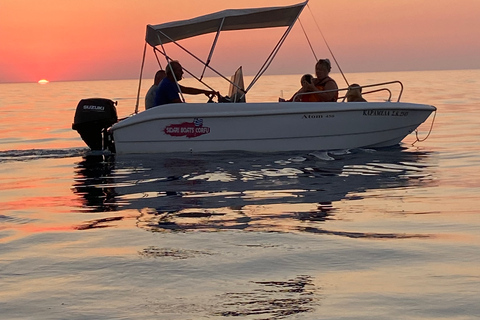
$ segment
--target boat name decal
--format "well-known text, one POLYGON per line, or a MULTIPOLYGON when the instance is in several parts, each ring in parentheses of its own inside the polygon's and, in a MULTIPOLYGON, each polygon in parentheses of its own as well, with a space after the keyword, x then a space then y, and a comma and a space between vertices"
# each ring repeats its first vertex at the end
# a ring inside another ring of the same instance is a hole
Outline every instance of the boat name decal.
POLYGON ((408 116, 409 111, 393 110, 363 110, 363 116, 399 116, 401 117, 408 116))
POLYGON ((105 111, 105 107, 104 106, 88 105, 84 105, 83 108, 85 110, 103 111, 105 111))
POLYGON ((193 122, 185 122, 178 124, 170 124, 164 128, 164 133, 171 136, 185 136, 189 138, 197 137, 202 135, 210 133, 210 127, 203 127, 203 119, 199 118, 195 118, 193 122))
POLYGON ((318 119, 329 118, 333 118, 336 116, 333 114, 304 114, 302 118, 305 119, 318 119))

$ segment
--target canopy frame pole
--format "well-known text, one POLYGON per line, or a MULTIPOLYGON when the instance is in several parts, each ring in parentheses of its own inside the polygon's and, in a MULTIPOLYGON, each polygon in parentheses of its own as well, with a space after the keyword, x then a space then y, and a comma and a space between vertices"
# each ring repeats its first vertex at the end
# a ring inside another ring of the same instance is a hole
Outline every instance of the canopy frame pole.
MULTIPOLYGON (((243 89, 227 78, 219 72, 206 63, 177 42, 161 31, 159 30, 156 32, 160 33, 174 44, 199 62, 225 80, 246 94, 256 82, 265 72, 268 68, 286 39, 301 12, 300 11, 293 23, 290 25, 282 36, 277 44, 274 48, 265 62, 260 69, 255 77, 250 84, 247 89, 243 89)), ((157 34, 158 41, 164 52, 158 51, 167 57, 164 47, 159 34, 157 34)), ((183 69, 190 75, 203 84, 206 85, 203 81, 193 74, 186 69, 183 69)), ((211 89, 208 85, 206 86, 211 89)))
POLYGON ((292 23, 287 29, 274 48, 270 54, 265 62, 259 70, 256 76, 254 77, 249 85, 245 91, 246 94, 253 86, 258 80, 266 71, 273 61, 278 52, 285 41, 288 35, 292 29, 295 23, 298 19, 300 15, 303 10, 303 8, 299 12, 296 18, 292 23))
POLYGON ((208 65, 210 64, 211 60, 212 57, 221 31, 222 30, 225 19, 224 17, 218 29, 213 43, 208 57, 205 66, 204 64, 204 68, 200 77, 200 79, 203 79, 207 66, 208 65))
POLYGON ((307 7, 308 7, 314 21, 322 37, 327 48, 330 53, 342 76, 347 85, 348 87, 349 85, 349 83, 345 75, 338 62, 325 37, 314 15, 312 10, 308 4, 307 2, 307 7))
MULTIPOLYGON (((183 70, 195 79, 211 90, 214 91, 216 90, 202 80, 198 78, 195 74, 191 73, 190 71, 186 69, 182 66, 182 70, 183 70)), ((155 51, 157 51, 164 55, 167 61, 174 61, 164 52, 155 47, 153 47, 155 51)), ((163 49, 164 51, 164 48, 163 49)))
POLYGON ((267 59, 261 67, 244 92, 248 92, 258 80, 266 71, 270 65, 274 58, 278 52, 281 46, 285 40, 288 33, 291 29, 291 25, 286 31, 279 41, 270 54, 267 58, 267 59))
MULTIPOLYGON (((157 34, 158 39, 161 47, 162 47, 163 52, 159 50, 158 51, 163 54, 166 59, 167 64, 166 66, 166 70, 164 71, 167 71, 167 68, 170 68, 170 72, 171 72, 174 78, 178 91, 180 94, 181 99, 185 104, 185 99, 183 93, 179 84, 178 79, 176 79, 175 73, 174 73, 170 63, 172 60, 166 53, 163 42, 161 40, 160 36, 157 34)), ((158 48, 154 47, 154 50, 158 48)))
POLYGON ((301 19, 298 19, 300 25, 302 29, 307 41, 310 48, 315 59, 315 64, 319 59, 317 57, 317 56, 311 42, 305 29, 301 21, 301 19))
POLYGON ((141 84, 143 76, 143 72, 146 54, 147 44, 147 42, 145 42, 142 61, 140 73, 139 83, 136 100, 135 111, 134 113, 137 114, 139 109, 139 100, 141 88, 141 84))
POLYGON ((162 69, 163 71, 163 68, 160 61, 156 51, 156 49, 157 48, 153 47, 153 52, 157 61, 158 64, 161 70, 162 69))
MULTIPOLYGON (((226 18, 222 17, 220 28, 217 30, 217 34, 211 48, 210 53, 206 62, 199 58, 181 45, 175 40, 166 34, 160 29, 153 29, 157 37, 157 42, 147 42, 154 48, 160 45, 164 52, 159 51, 166 57, 168 62, 169 57, 166 54, 164 44, 172 42, 183 51, 195 59, 205 67, 200 78, 194 75, 184 68, 183 69, 200 82, 206 85, 202 80, 207 68, 241 91, 247 93, 270 66, 282 45, 286 39, 287 35, 289 34, 304 8, 308 4, 309 0, 305 0, 304 2, 299 4, 285 7, 273 8, 271 9, 299 9, 294 18, 289 18, 289 25, 284 24, 280 26, 287 27, 287 29, 284 34, 272 51, 265 62, 259 70, 257 74, 246 90, 241 88, 232 81, 210 66, 211 59, 213 55, 219 35, 223 28, 226 22, 226 18), (161 36, 168 40, 162 41, 161 36)), ((256 27, 252 27, 252 29, 259 28, 258 26, 256 27)), ((259 12, 251 12, 255 14, 259 12)), ((249 28, 241 28, 245 30, 249 28)), ((148 36, 148 29, 147 31, 147 38, 148 36)), ((234 29, 239 31, 240 29, 234 29)), ((183 37, 178 39, 184 39, 183 37)), ((211 31, 207 33, 213 32, 211 31)))
MULTIPOLYGON (((181 45, 176 41, 172 39, 167 35, 160 31, 156 31, 160 33, 165 37, 170 40, 170 42, 174 44, 195 59, 200 63, 228 82, 246 93, 246 91, 240 88, 230 80, 223 75, 215 69, 208 65, 202 60, 181 45)), ((196 76, 188 71, 187 69, 183 68, 187 73, 200 82, 205 85, 212 90, 214 90, 207 85, 196 76)), ((165 50, 161 41, 160 40, 160 36, 157 34, 158 39, 161 44, 160 44, 164 52, 160 51, 158 51, 166 57, 167 57, 165 50)))

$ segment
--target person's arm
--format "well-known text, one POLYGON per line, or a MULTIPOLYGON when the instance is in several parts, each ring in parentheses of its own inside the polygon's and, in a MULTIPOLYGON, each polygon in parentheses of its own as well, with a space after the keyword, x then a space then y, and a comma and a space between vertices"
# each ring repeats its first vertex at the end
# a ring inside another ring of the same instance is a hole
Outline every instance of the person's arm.
POLYGON ((218 92, 211 90, 207 90, 190 87, 185 87, 181 85, 180 84, 180 89, 182 93, 189 94, 193 95, 204 94, 208 96, 212 94, 216 95, 220 94, 218 92))
POLYGON ((318 89, 312 84, 307 82, 305 83, 304 83, 302 87, 288 100, 286 101, 294 101, 299 102, 297 101, 302 101, 302 96, 304 96, 304 95, 300 93, 304 93, 318 91, 318 89), (301 95, 296 95, 299 94, 301 95))

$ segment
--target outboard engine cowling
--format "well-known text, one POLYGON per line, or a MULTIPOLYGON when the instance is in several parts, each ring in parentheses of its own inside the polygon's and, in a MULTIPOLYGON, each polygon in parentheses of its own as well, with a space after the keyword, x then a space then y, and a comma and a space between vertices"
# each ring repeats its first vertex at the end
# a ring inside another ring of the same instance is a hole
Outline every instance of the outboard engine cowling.
POLYGON ((112 125, 118 121, 117 112, 115 107, 117 103, 109 99, 101 98, 90 98, 88 99, 82 99, 79 103, 75 112, 74 121, 72 125, 72 129, 77 131, 80 135, 83 141, 93 150, 103 150, 110 149, 113 153, 113 140, 107 129, 112 125))

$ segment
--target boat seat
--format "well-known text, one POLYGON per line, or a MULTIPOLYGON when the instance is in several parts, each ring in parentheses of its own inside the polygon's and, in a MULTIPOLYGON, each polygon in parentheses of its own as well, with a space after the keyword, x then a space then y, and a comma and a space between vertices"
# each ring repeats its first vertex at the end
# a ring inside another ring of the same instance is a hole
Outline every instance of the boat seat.
POLYGON ((244 85, 242 66, 240 66, 231 78, 231 82, 228 96, 230 97, 231 101, 235 103, 240 102, 246 102, 246 98, 245 97, 246 95, 244 91, 245 90, 244 85))

